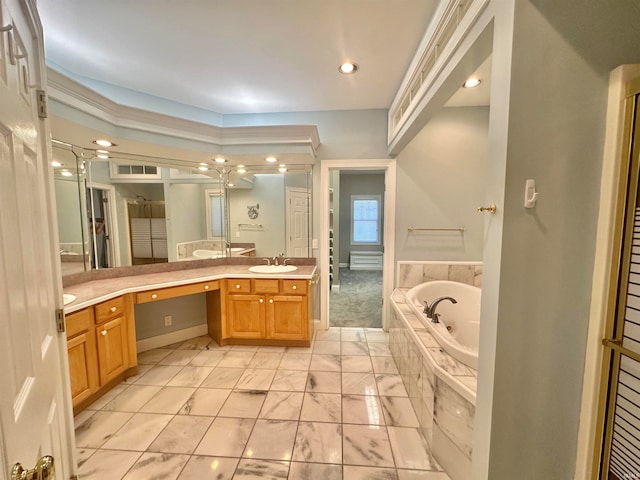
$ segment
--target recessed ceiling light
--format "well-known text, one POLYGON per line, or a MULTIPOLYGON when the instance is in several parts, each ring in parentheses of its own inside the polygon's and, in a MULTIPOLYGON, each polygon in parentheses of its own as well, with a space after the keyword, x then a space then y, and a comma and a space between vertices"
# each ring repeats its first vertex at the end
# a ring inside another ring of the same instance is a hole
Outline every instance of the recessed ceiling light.
POLYGON ((352 62, 344 62, 344 63, 340 65, 338 69, 341 74, 347 75, 354 74, 358 69, 358 65, 352 62))
POLYGON ((69 177, 73 175, 70 171, 62 171, 61 174, 62 176, 69 177))
POLYGON ((208 171, 208 167, 206 166, 201 165, 197 168, 201 171, 208 171))
POLYGON ((104 159, 108 159, 109 157, 108 155, 104 154, 99 154, 98 153, 97 158, 104 159))
POLYGON ((61 167, 62 165, 63 164, 58 161, 55 160, 51 162, 51 165, 54 167, 61 167))
POLYGON ((108 140, 104 139, 97 139, 99 140, 94 140, 93 143, 103 147, 112 147, 117 145, 108 140))
POLYGON ((215 157, 214 160, 216 163, 225 163, 226 161, 226 159, 222 157, 215 157))
POLYGON ((471 78, 469 79, 462 84, 463 88, 473 88, 478 86, 481 82, 481 80, 477 78, 471 78))
POLYGON ((277 162, 277 158, 273 156, 269 156, 265 158, 265 160, 266 162, 273 163, 277 162))

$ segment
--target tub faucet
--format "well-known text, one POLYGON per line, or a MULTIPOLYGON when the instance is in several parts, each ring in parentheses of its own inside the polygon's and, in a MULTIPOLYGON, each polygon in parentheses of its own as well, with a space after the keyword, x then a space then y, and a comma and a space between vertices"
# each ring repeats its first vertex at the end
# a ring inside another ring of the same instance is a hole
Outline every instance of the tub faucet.
POLYGON ((439 315, 436 311, 436 307, 440 304, 439 303, 445 300, 448 300, 455 304, 457 303, 457 300, 452 297, 448 296, 443 296, 445 297, 440 297, 433 301, 429 307, 425 301, 425 307, 424 312, 429 319, 434 323, 439 323, 439 315))

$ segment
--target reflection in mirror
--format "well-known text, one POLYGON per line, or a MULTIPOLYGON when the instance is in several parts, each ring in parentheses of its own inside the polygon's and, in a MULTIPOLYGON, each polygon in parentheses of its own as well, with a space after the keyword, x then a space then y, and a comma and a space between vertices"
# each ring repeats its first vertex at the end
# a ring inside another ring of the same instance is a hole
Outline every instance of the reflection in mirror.
POLYGON ((273 256, 306 257, 310 255, 310 231, 311 165, 272 166, 268 165, 226 166, 198 166, 177 160, 118 153, 103 155, 96 151, 54 141, 54 156, 62 165, 54 168, 63 275, 91 269, 228 256, 273 256), (72 175, 64 178, 62 170, 68 170, 72 175), (68 263, 77 263, 72 267, 64 268, 68 263))

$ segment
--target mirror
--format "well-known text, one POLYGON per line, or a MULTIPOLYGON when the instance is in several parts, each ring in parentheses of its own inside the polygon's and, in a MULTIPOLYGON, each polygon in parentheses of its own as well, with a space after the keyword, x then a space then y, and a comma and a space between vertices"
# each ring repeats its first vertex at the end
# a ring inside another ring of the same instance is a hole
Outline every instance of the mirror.
POLYGON ((245 166, 213 165, 195 167, 177 160, 158 158, 151 159, 125 154, 110 154, 110 158, 99 158, 96 150, 83 149, 72 145, 53 141, 54 158, 60 165, 54 167, 54 172, 63 275, 92 269, 227 256, 273 256, 282 253, 290 257, 310 257, 311 207, 311 165, 249 165, 245 166))

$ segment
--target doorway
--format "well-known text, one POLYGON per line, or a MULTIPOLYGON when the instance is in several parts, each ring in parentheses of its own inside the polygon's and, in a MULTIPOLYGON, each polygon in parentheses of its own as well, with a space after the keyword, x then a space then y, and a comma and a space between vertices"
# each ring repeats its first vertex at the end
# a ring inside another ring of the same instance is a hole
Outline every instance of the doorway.
POLYGON ((332 326, 357 327, 381 327, 386 329, 387 324, 389 297, 393 287, 393 271, 395 212, 395 159, 377 160, 328 160, 321 163, 321 209, 320 268, 322 277, 321 300, 321 328, 326 329, 332 326), (345 184, 363 184, 364 175, 379 176, 381 188, 376 194, 370 191, 354 192, 350 187, 341 195, 340 177, 354 176, 345 184), (367 257, 365 264, 374 260, 377 265, 363 265, 355 260, 367 257), (373 311, 376 318, 372 321, 370 317, 373 311), (355 206, 356 214, 352 214, 355 206))
POLYGON ((329 325, 335 327, 359 327, 382 328, 382 298, 383 254, 382 233, 384 229, 384 217, 382 213, 384 209, 385 169, 368 170, 336 169, 331 172, 329 209, 330 215, 330 281, 331 285, 330 294, 329 325))
POLYGON ((113 187, 105 185, 93 184, 87 186, 86 191, 87 224, 89 233, 88 238, 91 269, 109 268, 118 266, 118 256, 116 252, 117 244, 117 224, 115 220, 113 208, 115 195, 113 187))

